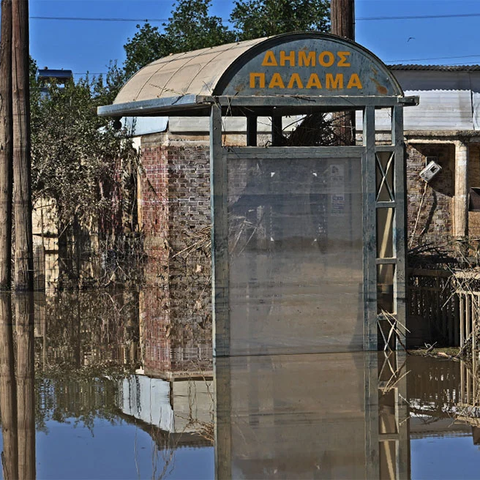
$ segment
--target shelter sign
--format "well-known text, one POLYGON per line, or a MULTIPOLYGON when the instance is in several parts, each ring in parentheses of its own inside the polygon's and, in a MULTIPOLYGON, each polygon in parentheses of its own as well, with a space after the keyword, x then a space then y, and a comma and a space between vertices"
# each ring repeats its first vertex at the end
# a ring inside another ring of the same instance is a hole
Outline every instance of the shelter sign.
POLYGON ((222 93, 223 95, 260 96, 270 95, 343 96, 380 96, 398 95, 401 90, 396 82, 384 65, 363 48, 335 37, 311 38, 281 43, 259 52, 244 65, 232 65, 232 70, 237 70, 222 93))

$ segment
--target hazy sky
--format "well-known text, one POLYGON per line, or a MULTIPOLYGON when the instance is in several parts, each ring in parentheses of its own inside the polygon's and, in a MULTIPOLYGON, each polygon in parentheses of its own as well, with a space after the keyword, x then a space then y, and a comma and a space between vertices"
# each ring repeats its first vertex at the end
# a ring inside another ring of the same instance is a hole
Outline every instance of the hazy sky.
MULTIPOLYGON (((379 56, 385 63, 468 64, 480 63, 480 0, 402 0, 356 0, 356 40, 379 56), (434 18, 397 18, 402 17, 426 17, 434 18), (394 20, 389 20, 384 17, 398 17, 394 20)), ((30 0, 31 32, 31 53, 41 67, 72 69, 76 74, 105 72, 110 59, 122 64, 125 58, 123 47, 128 38, 135 34, 137 21, 83 21, 43 19, 34 17, 68 17, 122 19, 160 19, 169 18, 174 0, 30 0)), ((227 19, 233 5, 232 0, 213 0, 212 13, 227 19)))

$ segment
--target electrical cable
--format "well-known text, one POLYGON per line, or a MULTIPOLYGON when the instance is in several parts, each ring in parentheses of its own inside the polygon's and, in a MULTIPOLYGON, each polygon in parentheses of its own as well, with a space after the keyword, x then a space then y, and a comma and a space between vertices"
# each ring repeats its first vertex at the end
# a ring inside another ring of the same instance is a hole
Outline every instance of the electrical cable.
MULTIPOLYGON (((30 16, 30 20, 43 20, 66 21, 94 21, 117 22, 135 22, 160 23, 169 21, 169 19, 163 18, 138 19, 132 18, 120 18, 98 17, 65 17, 43 16, 30 16)), ((474 17, 480 17, 480 13, 470 13, 466 14, 461 14, 417 15, 371 17, 357 17, 354 21, 379 21, 402 20, 412 20, 435 19, 465 18, 474 17)), ((231 23, 229 19, 222 18, 223 21, 231 23)))

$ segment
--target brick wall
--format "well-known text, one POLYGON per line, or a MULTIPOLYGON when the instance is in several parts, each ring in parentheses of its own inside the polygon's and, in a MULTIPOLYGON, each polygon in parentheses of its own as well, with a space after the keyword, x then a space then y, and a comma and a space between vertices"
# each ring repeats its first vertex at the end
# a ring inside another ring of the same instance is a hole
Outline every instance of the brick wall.
POLYGON ((444 244, 450 237, 452 233, 454 182, 455 149, 453 145, 425 145, 412 143, 407 145, 407 206, 408 210, 407 225, 409 245, 413 247, 430 243, 444 244), (427 185, 419 176, 420 171, 426 166, 426 156, 436 156, 443 170, 427 185))
POLYGON ((209 143, 203 139, 185 141, 165 134, 142 137, 142 163, 143 171, 140 177, 139 220, 145 236, 145 250, 148 257, 146 272, 147 289, 144 297, 141 315, 147 334, 143 336, 145 370, 151 372, 179 372, 189 369, 211 369, 211 265, 210 242, 211 217, 210 212, 210 174, 209 143))

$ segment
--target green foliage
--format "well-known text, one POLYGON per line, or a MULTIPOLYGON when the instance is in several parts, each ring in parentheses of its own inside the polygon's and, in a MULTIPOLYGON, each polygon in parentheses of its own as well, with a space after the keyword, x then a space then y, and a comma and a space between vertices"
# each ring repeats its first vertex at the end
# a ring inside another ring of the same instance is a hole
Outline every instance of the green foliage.
POLYGON ((125 71, 127 78, 144 66, 159 58, 165 57, 170 54, 210 47, 235 41, 235 35, 224 26, 221 18, 209 15, 209 10, 211 6, 211 0, 178 0, 167 23, 163 25, 163 32, 147 23, 142 26, 137 25, 138 31, 132 39, 128 39, 124 47, 126 52, 125 71))
POLYGON ((87 77, 76 83, 72 81, 63 87, 50 85, 47 93, 41 91, 41 87, 33 79, 31 86, 32 98, 31 119, 32 141, 32 181, 34 202, 40 198, 53 201, 57 211, 57 222, 60 233, 75 222, 83 227, 89 227, 101 218, 119 216, 116 211, 123 208, 122 202, 128 199, 121 195, 122 185, 122 178, 117 178, 116 172, 129 170, 136 161, 137 155, 125 137, 124 132, 114 131, 111 121, 97 117, 96 106, 111 102, 119 88, 118 80, 122 75, 112 67, 105 80, 98 78, 91 80, 87 77))
POLYGON ((172 49, 171 43, 167 36, 162 34, 157 27, 153 27, 146 22, 143 26, 137 25, 138 30, 132 39, 129 38, 124 46, 126 54, 126 60, 124 65, 125 73, 127 78, 135 73, 144 66, 154 61, 171 53, 172 49))
POLYGON ((149 63, 173 53, 184 52, 244 40, 296 31, 329 31, 329 0, 237 0, 230 19, 234 27, 233 31, 224 25, 221 18, 209 14, 212 0, 177 0, 173 7, 172 14, 161 30, 146 23, 142 26, 137 25, 138 30, 132 39, 128 39, 124 47, 126 52, 125 73, 127 78, 149 63))
POLYGON ((239 40, 245 40, 297 31, 329 31, 329 1, 325 0, 237 0, 230 18, 233 24, 239 40))

